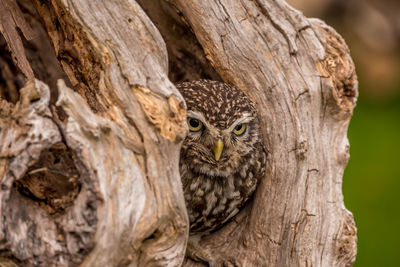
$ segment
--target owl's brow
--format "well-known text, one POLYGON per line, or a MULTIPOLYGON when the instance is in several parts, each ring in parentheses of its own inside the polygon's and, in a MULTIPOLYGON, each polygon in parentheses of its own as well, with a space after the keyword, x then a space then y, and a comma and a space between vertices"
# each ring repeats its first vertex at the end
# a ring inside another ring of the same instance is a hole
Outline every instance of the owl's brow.
POLYGON ((207 128, 212 131, 215 131, 217 128, 210 124, 208 122, 205 117, 204 117, 202 113, 196 111, 190 110, 188 110, 187 113, 187 117, 194 118, 199 120, 203 122, 203 123, 206 127, 207 128))
POLYGON ((205 117, 200 113, 195 111, 189 110, 187 112, 187 117, 194 118, 200 120, 204 123, 206 122, 205 117))
MULTIPOLYGON (((251 122, 255 118, 252 114, 248 113, 244 113, 241 117, 234 121, 229 127, 222 131, 226 132, 230 132, 239 124, 243 123, 247 123, 251 122)), ((205 126, 210 129, 217 129, 208 123, 204 116, 200 113, 192 110, 188 110, 187 113, 187 117, 194 118, 199 120, 202 121, 205 126)))
POLYGON ((250 114, 251 113, 246 113, 232 123, 225 131, 230 132, 238 125, 244 123, 248 123, 253 120, 254 120, 255 117, 250 114))

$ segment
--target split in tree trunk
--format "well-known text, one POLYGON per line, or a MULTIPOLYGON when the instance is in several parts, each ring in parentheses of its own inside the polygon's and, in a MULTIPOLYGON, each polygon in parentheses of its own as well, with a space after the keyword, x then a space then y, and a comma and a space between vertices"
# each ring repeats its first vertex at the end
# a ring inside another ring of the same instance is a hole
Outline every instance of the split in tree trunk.
POLYGON ((34 7, 27 1, 19 1, 19 7, 36 34, 42 36, 47 32, 55 53, 55 57, 45 48, 45 39, 29 41, 6 37, 15 35, 17 25, 28 36, 14 0, 0 0, 0 4, 13 9, 14 16, 1 17, 2 32, 13 55, 1 53, 0 152, 0 257, 19 265, 146 266, 193 266, 201 264, 184 259, 189 228, 178 168, 180 146, 186 132, 185 103, 172 82, 202 78, 221 80, 236 86, 257 103, 265 146, 268 151, 267 171, 253 198, 244 209, 221 229, 204 238, 199 244, 213 255, 218 266, 347 266, 353 264, 356 254, 356 230, 351 213, 344 207, 342 191, 342 175, 348 159, 349 147, 346 134, 357 96, 357 79, 349 51, 343 40, 333 29, 316 19, 308 19, 281 0, 229 1, 142 0, 136 1, 33 1, 34 7), (19 90, 22 74, 30 81, 19 90), (22 71, 20 73, 11 62, 12 58, 22 71), (56 58, 63 70, 57 67, 56 58))

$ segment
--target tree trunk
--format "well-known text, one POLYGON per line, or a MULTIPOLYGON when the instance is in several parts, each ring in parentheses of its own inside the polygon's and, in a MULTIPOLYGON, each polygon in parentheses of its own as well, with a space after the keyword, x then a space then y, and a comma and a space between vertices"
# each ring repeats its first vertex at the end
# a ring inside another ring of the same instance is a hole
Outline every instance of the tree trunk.
MULTIPOLYGON (((357 96, 357 79, 347 45, 335 31, 318 19, 308 19, 281 0, 228 1, 146 0, 99 1, 79 0, 46 1, 34 0, 35 9, 26 1, 18 1, 28 23, 33 25, 35 16, 40 17, 64 72, 49 70, 55 61, 48 58, 47 51, 25 49, 35 77, 46 83, 31 78, 20 50, 13 49, 20 41, 6 39, 22 72, 30 81, 16 94, 15 81, 4 83, 0 113, 0 255, 11 264, 47 266, 148 266, 193 266, 201 264, 184 258, 188 233, 188 222, 181 186, 178 167, 180 146, 186 132, 185 103, 172 82, 202 78, 221 80, 239 87, 257 103, 265 148, 268 152, 267 171, 253 198, 242 211, 221 229, 204 238, 200 244, 214 256, 217 266, 349 266, 354 262, 356 253, 356 230, 352 214, 344 207, 342 191, 342 176, 349 157, 349 147, 346 134, 357 96), (68 77, 67 85, 60 79, 55 90, 54 80, 63 75, 68 77), (46 71, 52 75, 39 75, 46 71)), ((19 25, 14 12, 14 24, 19 25)), ((4 4, 14 0, 0 0, 4 4)))

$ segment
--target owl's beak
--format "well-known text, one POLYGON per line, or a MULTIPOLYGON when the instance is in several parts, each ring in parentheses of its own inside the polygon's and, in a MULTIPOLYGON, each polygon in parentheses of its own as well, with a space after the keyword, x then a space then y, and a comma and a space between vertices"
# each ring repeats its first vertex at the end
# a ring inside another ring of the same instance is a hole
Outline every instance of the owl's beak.
POLYGON ((222 140, 219 139, 214 146, 213 149, 215 156, 215 160, 217 161, 219 160, 223 150, 224 145, 222 141, 222 140))

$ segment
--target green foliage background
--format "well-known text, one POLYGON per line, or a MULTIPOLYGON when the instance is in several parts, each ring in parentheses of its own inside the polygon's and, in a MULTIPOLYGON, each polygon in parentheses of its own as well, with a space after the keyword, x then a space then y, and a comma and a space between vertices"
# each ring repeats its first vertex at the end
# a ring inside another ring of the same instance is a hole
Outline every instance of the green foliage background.
MULTIPOLYGON (((364 85, 360 76, 360 96, 348 132, 348 136, 350 143, 350 159, 344 175, 343 188, 346 207, 353 212, 358 230, 358 254, 354 266, 400 266, 398 255, 399 251, 400 225, 400 148, 400 96, 382 102, 367 98, 362 95, 364 85)), ((397 88, 400 92, 400 87, 398 83, 397 88)))

